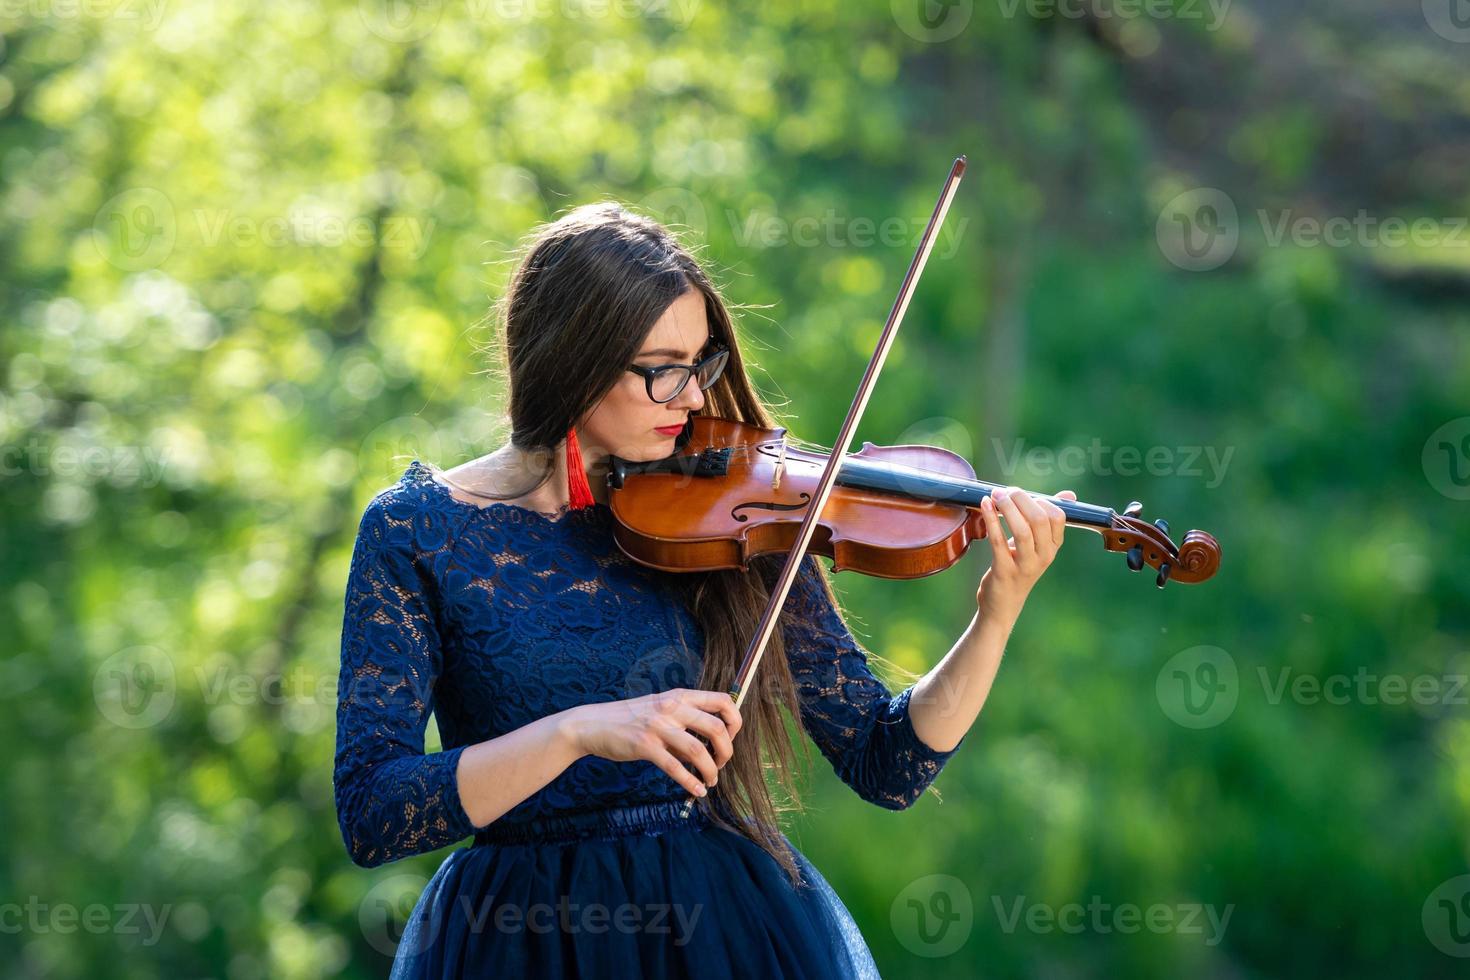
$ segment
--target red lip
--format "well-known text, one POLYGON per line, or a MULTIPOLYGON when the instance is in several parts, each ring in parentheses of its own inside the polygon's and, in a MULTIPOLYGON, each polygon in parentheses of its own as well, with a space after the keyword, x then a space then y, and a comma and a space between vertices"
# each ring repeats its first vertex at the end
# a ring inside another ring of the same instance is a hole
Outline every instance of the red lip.
POLYGON ((677 434, 685 427, 683 423, 677 425, 662 427, 657 427, 655 431, 668 435, 677 434))

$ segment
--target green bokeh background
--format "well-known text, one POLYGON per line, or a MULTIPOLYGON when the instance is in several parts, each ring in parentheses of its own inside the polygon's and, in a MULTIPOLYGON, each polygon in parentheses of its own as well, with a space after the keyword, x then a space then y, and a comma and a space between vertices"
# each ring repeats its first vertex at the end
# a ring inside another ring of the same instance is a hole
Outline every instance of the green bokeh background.
MULTIPOLYGON (((416 457, 447 467, 495 449, 506 437, 482 320, 526 231, 578 203, 616 198, 680 227, 737 304, 754 378, 799 437, 831 444, 950 161, 963 152, 972 164, 854 443, 930 442, 962 453, 985 479, 1079 497, 1214 532, 1225 556, 1214 581, 1160 591, 1077 531, 1027 603, 988 707, 931 794, 901 814, 863 804, 813 755, 808 812, 788 831, 846 900, 887 977, 1462 977, 1470 961, 1470 737, 1463 680, 1470 669, 1470 237, 1464 163, 1470 143, 1470 39, 1453 2, 846 2, 301 0, 268 4, 18 1, 0 6, 0 600, 5 628, 0 663, 0 974, 22 977, 386 977, 397 926, 446 851, 367 871, 350 864, 337 832, 330 782, 342 590, 361 509, 416 457), (970 911, 923 939, 917 914, 970 911)), ((916 673, 938 662, 970 619, 985 547, 943 574, 909 583, 836 575, 850 624, 869 649, 916 673)))

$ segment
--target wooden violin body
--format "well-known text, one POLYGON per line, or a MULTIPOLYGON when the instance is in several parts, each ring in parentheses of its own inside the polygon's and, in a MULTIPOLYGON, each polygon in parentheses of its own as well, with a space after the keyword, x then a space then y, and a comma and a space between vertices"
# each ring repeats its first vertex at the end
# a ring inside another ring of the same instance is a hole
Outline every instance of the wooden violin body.
MULTIPOLYGON (((609 504, 616 521, 614 532, 619 548, 641 564, 671 572, 748 568, 753 556, 789 553, 830 456, 787 445, 785 428, 766 429, 719 417, 692 415, 674 454, 662 460, 639 462, 612 458, 608 476, 609 504)), ((807 550, 832 558, 834 571, 848 569, 883 578, 911 579, 939 573, 958 562, 972 543, 987 535, 979 502, 999 485, 977 480, 970 462, 942 448, 922 445, 880 446, 864 441, 862 451, 844 456, 807 550)), ((1220 558, 1219 544, 1207 532, 1191 531, 1177 548, 1168 537, 1166 523, 1141 521, 1137 503, 1123 511, 1048 497, 1066 512, 1067 523, 1101 533, 1106 550, 1126 553, 1134 571, 1147 564, 1159 570, 1158 581, 1200 582, 1215 574, 1220 558)))

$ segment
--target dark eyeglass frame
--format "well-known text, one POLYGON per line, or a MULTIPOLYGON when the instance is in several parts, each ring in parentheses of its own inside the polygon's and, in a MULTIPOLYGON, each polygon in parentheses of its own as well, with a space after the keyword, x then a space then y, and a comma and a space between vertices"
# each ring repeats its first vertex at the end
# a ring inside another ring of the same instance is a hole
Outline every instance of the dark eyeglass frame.
POLYGON ((677 398, 700 369, 711 362, 720 359, 720 363, 707 383, 700 386, 702 390, 708 390, 722 374, 730 352, 727 346, 720 344, 708 354, 695 363, 690 365, 672 364, 645 367, 637 365, 628 365, 627 370, 643 376, 647 393, 650 399, 656 403, 665 404, 677 398), (673 393, 668 398, 660 400, 654 397, 653 390, 654 383, 660 375, 672 371, 685 371, 684 378, 673 393))

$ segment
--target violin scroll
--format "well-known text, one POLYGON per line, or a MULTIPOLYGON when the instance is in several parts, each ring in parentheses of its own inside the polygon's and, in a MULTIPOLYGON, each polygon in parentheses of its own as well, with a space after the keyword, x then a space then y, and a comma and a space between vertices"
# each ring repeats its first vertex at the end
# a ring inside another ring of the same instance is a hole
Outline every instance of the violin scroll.
POLYGON ((1193 529, 1186 534, 1182 544, 1176 547, 1168 535, 1168 523, 1160 518, 1149 524, 1141 518, 1142 504, 1133 500, 1121 514, 1114 514, 1110 527, 1102 532, 1106 550, 1125 553, 1129 568, 1139 572, 1146 564, 1157 569, 1156 586, 1162 589, 1169 580, 1190 584, 1207 580, 1215 574, 1220 564, 1221 551, 1217 540, 1207 532, 1193 529))

